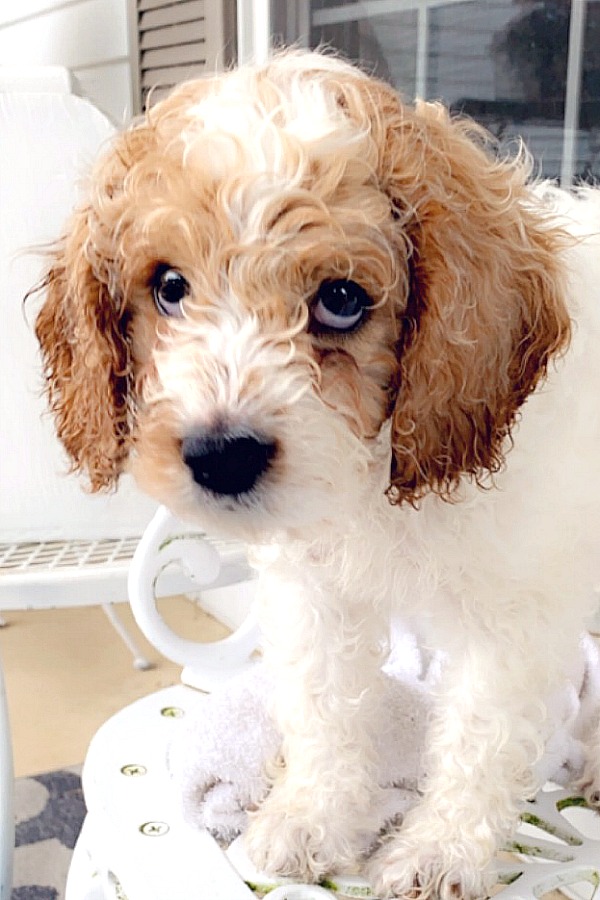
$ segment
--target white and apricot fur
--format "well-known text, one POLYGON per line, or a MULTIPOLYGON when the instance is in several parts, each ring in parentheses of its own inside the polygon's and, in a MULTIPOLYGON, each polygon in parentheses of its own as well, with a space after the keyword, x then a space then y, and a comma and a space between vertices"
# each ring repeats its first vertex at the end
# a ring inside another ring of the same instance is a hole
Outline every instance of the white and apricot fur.
MULTIPOLYGON (((372 723, 390 612, 399 610, 427 645, 444 650, 450 659, 429 743, 428 777, 422 801, 382 843, 367 865, 381 897, 475 897, 485 894, 495 849, 516 825, 520 804, 536 790, 535 766, 546 738, 545 701, 561 681, 599 584, 600 462, 600 198, 592 189, 570 196, 546 185, 530 186, 527 155, 498 159, 487 135, 471 123, 452 119, 439 104, 404 104, 392 89, 335 58, 288 52, 266 64, 184 84, 116 139, 93 171, 89 190, 54 253, 44 284, 48 295, 36 321, 57 429, 76 469, 85 471, 94 490, 112 486, 129 466, 145 490, 185 518, 251 543, 260 573, 259 607, 268 660, 277 669, 277 720, 284 736, 283 764, 247 835, 247 848, 258 867, 309 880, 354 864, 376 797, 372 723), (196 483, 181 453, 183 438, 196 429, 267 435, 277 451, 253 489, 225 497, 196 483), (338 279, 359 283, 373 303, 359 328, 341 335, 314 328, 314 305, 321 283, 338 279), (153 276, 160 264, 183 274, 190 289, 177 316, 160 315, 153 301, 153 276)), ((600 789, 600 734, 589 735, 589 756, 583 788, 596 804, 600 789)))

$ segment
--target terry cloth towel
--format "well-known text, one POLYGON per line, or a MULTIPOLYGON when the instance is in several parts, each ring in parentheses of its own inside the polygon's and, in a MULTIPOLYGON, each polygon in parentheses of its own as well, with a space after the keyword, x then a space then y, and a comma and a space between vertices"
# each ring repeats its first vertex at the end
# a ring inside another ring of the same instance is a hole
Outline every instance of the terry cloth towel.
MULTIPOLYGON (((251 671, 231 680, 200 703, 169 748, 169 767, 176 790, 181 794, 185 820, 196 826, 206 828, 219 840, 229 842, 245 830, 248 811, 256 809, 268 792, 267 763, 276 759, 280 745, 280 736, 269 712, 272 682, 265 666, 258 662, 251 671)), ((426 775, 422 767, 427 728, 434 701, 433 687, 443 676, 443 661, 436 655, 425 664, 412 636, 403 636, 383 672, 385 697, 382 706, 382 720, 376 736, 379 756, 379 785, 384 788, 379 818, 380 828, 393 820, 398 822, 419 797, 419 786, 426 775)), ((582 773, 585 741, 600 719, 600 658, 597 645, 588 634, 581 639, 579 658, 568 682, 549 704, 552 730, 538 774, 543 781, 551 780, 564 785, 574 782, 582 773)))

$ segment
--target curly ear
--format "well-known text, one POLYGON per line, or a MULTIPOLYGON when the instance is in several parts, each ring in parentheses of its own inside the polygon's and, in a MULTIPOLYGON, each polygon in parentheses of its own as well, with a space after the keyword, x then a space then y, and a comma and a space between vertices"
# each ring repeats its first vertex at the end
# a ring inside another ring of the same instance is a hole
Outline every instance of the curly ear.
POLYGON ((439 104, 420 103, 406 108, 388 86, 369 80, 361 92, 370 108, 371 129, 379 148, 378 178, 392 201, 399 252, 408 258, 406 306, 399 310, 398 369, 392 386, 392 472, 388 495, 391 503, 414 502, 430 490, 448 498, 465 473, 479 480, 502 467, 512 425, 522 404, 546 372, 550 359, 567 347, 570 337, 570 321, 564 298, 564 277, 560 264, 561 250, 567 239, 540 210, 527 183, 531 168, 526 158, 499 161, 490 148, 491 137, 474 123, 455 119, 439 104))
POLYGON ((73 469, 87 473, 93 491, 115 486, 128 454, 128 387, 131 361, 128 334, 128 315, 120 310, 108 287, 110 279, 107 273, 100 273, 98 262, 94 263, 88 258, 89 243, 88 211, 84 209, 76 213, 66 237, 55 252, 53 262, 40 286, 45 292, 45 300, 36 320, 35 331, 41 347, 49 405, 55 416, 57 432, 71 459, 73 469))
POLYGON ((511 427, 522 404, 545 374, 551 357, 566 348, 570 337, 570 321, 564 299, 564 277, 558 265, 563 238, 536 209, 527 182, 529 167, 524 160, 500 161, 490 156, 485 133, 471 123, 453 120, 440 105, 418 103, 412 118, 389 128, 388 189, 412 248, 408 305, 403 314, 392 425, 393 462, 389 495, 391 502, 414 501, 430 489, 448 497, 464 473, 479 478, 502 467, 511 427))

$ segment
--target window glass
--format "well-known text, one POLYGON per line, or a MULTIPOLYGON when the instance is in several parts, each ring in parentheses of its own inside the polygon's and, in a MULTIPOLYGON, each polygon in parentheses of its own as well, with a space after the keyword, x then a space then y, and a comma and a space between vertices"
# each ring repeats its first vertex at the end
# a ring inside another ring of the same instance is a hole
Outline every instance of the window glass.
POLYGON ((466 113, 487 127, 510 148, 521 135, 535 158, 537 174, 552 178, 592 179, 600 175, 600 0, 575 0, 577 17, 570 40, 573 19, 571 0, 372 0, 368 2, 341 2, 334 0, 301 0, 296 4, 273 1, 273 23, 280 41, 331 46, 393 84, 406 97, 420 96, 442 100, 455 111, 466 113))

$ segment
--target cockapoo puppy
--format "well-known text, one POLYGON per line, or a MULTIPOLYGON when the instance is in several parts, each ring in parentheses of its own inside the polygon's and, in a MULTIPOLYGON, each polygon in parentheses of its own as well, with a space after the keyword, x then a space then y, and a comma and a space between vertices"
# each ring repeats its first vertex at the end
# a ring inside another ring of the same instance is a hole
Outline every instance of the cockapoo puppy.
MULTIPOLYGON (((439 104, 405 104, 390 87, 333 58, 311 53, 283 53, 266 64, 183 84, 116 139, 95 168, 86 200, 75 211, 43 280, 47 296, 37 320, 52 411, 75 469, 86 472, 93 490, 113 487, 127 466, 150 495, 211 532, 235 536, 251 544, 260 571, 259 610, 269 664, 276 669, 276 711, 285 764, 247 834, 247 849, 258 867, 306 881, 354 864, 362 833, 370 830, 378 793, 373 731, 391 608, 402 613, 426 645, 448 654, 448 670, 429 741, 428 779, 422 801, 370 859, 368 872, 380 897, 481 897, 489 885, 494 850, 514 829, 521 805, 537 788, 535 769, 546 739, 545 702, 563 678, 600 581, 600 193, 590 189, 571 196, 547 185, 530 186, 528 157, 498 158, 489 135, 472 123, 454 119, 439 104)), ((582 787, 594 805, 600 798, 600 733, 592 734, 582 787)))

